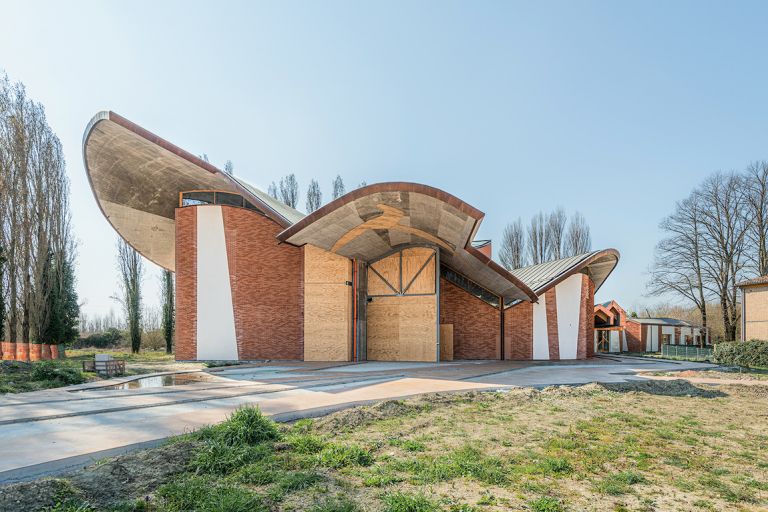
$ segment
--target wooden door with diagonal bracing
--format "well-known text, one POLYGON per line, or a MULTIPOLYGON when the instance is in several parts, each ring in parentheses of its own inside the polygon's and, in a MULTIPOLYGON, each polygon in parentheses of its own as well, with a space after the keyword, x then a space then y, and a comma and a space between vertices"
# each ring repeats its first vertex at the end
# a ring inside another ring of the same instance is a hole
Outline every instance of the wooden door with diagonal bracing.
POLYGON ((409 247, 368 264, 367 276, 369 301, 367 309, 367 360, 392 361, 435 361, 437 357, 437 304, 436 281, 437 255, 434 249, 423 247, 409 247))

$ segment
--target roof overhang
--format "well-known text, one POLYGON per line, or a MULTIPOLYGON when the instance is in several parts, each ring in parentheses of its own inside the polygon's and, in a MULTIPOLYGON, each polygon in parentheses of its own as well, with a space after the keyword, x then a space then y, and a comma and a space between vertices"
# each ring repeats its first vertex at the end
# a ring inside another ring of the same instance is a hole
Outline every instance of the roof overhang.
POLYGON ((472 246, 471 242, 484 216, 482 212, 447 192, 421 184, 402 182, 391 182, 371 185, 357 189, 329 203, 288 228, 278 235, 279 240, 298 246, 311 244, 346 257, 372 261, 398 247, 419 244, 428 244, 439 248, 441 262, 506 300, 536 300, 535 294, 521 281, 472 246))
POLYGON ((289 226, 291 222, 235 179, 209 163, 159 137, 111 111, 102 111, 93 117, 86 128, 83 138, 83 156, 86 172, 97 203, 104 215, 119 235, 147 259, 168 270, 175 271, 175 209, 179 204, 179 192, 191 190, 222 190, 240 193, 283 227, 289 226))

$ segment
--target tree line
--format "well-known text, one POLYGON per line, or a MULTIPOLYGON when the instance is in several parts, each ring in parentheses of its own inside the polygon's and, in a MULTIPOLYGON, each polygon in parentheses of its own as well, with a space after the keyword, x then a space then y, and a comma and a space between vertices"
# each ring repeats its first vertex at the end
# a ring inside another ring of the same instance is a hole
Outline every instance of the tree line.
POLYGON ((43 106, 28 97, 23 84, 11 82, 3 73, 0 77, 0 339, 15 343, 65 343, 76 339, 79 310, 74 271, 75 245, 71 231, 69 185, 61 143, 47 122, 43 106))
POLYGON ((744 171, 717 172, 709 176, 685 198, 677 202, 671 214, 664 218, 659 226, 666 234, 656 247, 648 285, 650 295, 668 294, 694 306, 698 311, 703 327, 710 324, 708 303, 716 302, 722 321, 725 340, 735 340, 740 316, 736 284, 746 278, 768 274, 768 161, 751 162, 744 171))
POLYGON ((498 255, 501 263, 504 267, 510 270, 585 253, 591 251, 591 238, 590 229, 583 215, 577 211, 569 218, 561 207, 548 213, 540 212, 533 216, 528 224, 524 225, 521 218, 507 224, 503 231, 498 255))
MULTIPOLYGON (((277 183, 273 181, 268 188, 268 194, 274 198, 293 208, 298 208, 300 200, 300 187, 295 175, 292 173, 283 177, 277 183)), ((318 180, 311 179, 306 192, 305 209, 306 213, 312 213, 321 207, 323 203, 323 196, 318 180)), ((346 193, 346 188, 342 176, 338 175, 332 180, 332 201, 338 198, 346 193)), ((365 187, 367 184, 364 180, 356 188, 365 187)))

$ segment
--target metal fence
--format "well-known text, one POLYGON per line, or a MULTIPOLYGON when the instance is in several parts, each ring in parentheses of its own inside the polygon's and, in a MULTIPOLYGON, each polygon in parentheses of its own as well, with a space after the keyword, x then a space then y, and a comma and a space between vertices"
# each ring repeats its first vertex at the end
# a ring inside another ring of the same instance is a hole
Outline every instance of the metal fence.
POLYGON ((707 361, 711 360, 712 354, 712 347, 707 347, 701 348, 696 346, 674 345, 664 344, 661 351, 662 357, 666 357, 674 359, 680 359, 694 361, 707 361))

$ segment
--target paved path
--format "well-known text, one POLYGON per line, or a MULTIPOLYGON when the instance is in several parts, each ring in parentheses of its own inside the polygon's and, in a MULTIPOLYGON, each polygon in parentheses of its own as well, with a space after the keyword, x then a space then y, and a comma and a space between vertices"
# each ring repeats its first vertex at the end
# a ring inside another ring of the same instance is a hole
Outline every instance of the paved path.
MULTIPOLYGON (((115 455, 131 449, 159 444, 163 439, 221 421, 240 405, 254 404, 279 421, 319 415, 354 405, 424 393, 496 389, 513 386, 542 387, 557 384, 580 384, 592 382, 617 382, 640 379, 637 372, 681 370, 711 367, 707 364, 612 356, 577 362, 544 363, 493 361, 439 363, 386 363, 376 362, 356 364, 278 363, 209 370, 207 380, 176 386, 130 390, 104 390, 105 382, 0 397, 0 483, 31 479, 37 476, 70 470, 106 456, 115 455)), ((109 381, 120 382, 136 378, 109 381)))

